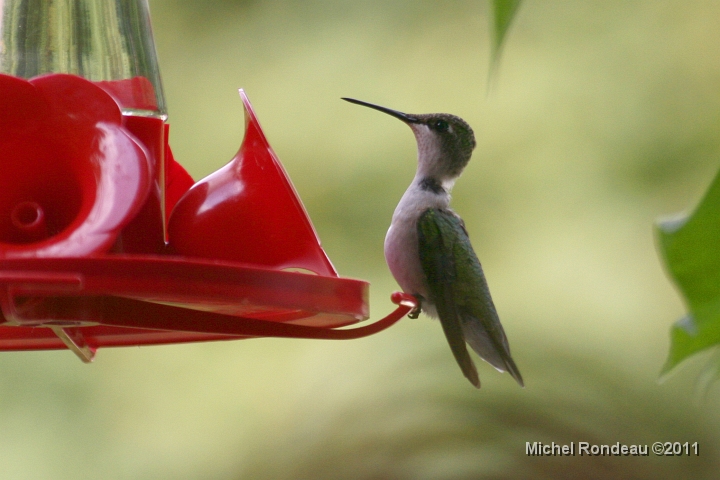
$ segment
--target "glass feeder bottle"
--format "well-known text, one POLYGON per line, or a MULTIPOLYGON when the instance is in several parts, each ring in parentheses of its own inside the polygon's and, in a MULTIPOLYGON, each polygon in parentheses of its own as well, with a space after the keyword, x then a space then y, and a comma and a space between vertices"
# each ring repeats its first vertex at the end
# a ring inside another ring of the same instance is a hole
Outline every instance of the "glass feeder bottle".
POLYGON ((0 0, 0 72, 26 79, 48 73, 67 73, 81 76, 100 85, 117 98, 125 115, 155 116, 165 120, 167 114, 151 27, 147 0, 0 0))

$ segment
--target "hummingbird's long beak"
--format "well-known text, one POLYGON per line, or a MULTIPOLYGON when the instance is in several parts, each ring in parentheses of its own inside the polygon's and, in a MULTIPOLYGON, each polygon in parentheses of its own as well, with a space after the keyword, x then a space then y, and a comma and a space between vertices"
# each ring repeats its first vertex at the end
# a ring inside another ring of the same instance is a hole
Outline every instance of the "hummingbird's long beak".
POLYGON ((420 120, 410 115, 401 112, 377 105, 362 101, 350 98, 342 97, 343 100, 356 104, 374 109, 390 115, 401 120, 406 123, 418 123, 420 120))

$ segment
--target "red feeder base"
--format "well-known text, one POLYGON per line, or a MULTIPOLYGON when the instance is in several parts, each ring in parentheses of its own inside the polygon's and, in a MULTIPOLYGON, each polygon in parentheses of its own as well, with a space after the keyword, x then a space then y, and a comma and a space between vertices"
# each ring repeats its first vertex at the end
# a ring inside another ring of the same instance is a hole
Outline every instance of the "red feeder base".
POLYGON ((0 350, 36 350, 69 348, 84 361, 91 361, 97 348, 246 338, 256 336, 339 339, 357 338, 375 333, 393 324, 416 306, 415 298, 396 292, 391 300, 399 306, 391 315, 371 325, 353 329, 336 329, 368 318, 368 283, 358 280, 265 269, 233 263, 161 256, 109 255, 87 258, 0 259, 0 350))

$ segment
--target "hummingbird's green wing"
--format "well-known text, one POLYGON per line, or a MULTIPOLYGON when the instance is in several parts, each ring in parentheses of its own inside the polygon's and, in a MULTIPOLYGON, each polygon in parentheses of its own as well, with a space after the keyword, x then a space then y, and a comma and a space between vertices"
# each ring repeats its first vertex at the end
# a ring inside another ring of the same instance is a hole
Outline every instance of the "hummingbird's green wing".
POLYGON ((523 381, 517 368, 511 357, 507 340, 493 303, 481 265, 474 252, 462 220, 450 210, 432 208, 425 211, 418 220, 418 233, 421 264, 428 281, 430 299, 435 305, 445 333, 456 359, 467 378, 476 386, 477 373, 465 345, 466 340, 481 357, 500 370, 507 371, 523 386, 523 381))
POLYGON ((420 256, 422 268, 428 280, 430 300, 435 304, 442 327, 453 354, 465 377, 476 387, 480 388, 480 380, 475 366, 467 350, 459 314, 455 300, 455 286, 457 282, 457 274, 456 259, 452 253, 456 235, 449 234, 445 231, 452 226, 437 209, 429 209, 420 216, 417 224, 420 256))

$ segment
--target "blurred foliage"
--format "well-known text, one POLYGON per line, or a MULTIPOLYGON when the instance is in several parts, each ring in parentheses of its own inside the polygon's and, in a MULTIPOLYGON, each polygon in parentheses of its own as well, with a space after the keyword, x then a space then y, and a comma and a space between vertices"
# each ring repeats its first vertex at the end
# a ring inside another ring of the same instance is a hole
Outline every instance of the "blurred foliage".
POLYGON ((502 45, 513 19, 522 0, 492 0, 493 20, 492 51, 492 61, 497 62, 500 54, 502 45))
POLYGON ((245 87, 269 140, 296 186, 328 253, 341 274, 371 281, 371 316, 378 319, 392 309, 388 296, 397 288, 385 265, 381 245, 394 208, 415 171, 415 140, 402 123, 346 104, 339 97, 351 96, 413 113, 451 112, 472 124, 479 146, 453 193, 453 206, 465 220, 527 387, 522 389, 484 363, 478 365, 484 388, 475 391, 459 373, 438 324, 425 318, 402 321, 382 334, 348 343, 267 339, 100 351, 94 365, 83 365, 69 352, 21 352, 0 354, 0 472, 4 478, 196 479, 337 477, 357 478, 716 478, 720 438, 717 385, 710 385, 702 399, 693 395, 692 373, 703 370, 704 353, 683 363, 688 374, 671 376, 660 386, 655 383, 668 346, 666 328, 686 310, 658 263, 650 226, 657 215, 699 202, 720 160, 720 63, 714 61, 720 48, 720 4, 714 1, 612 2, 523 1, 490 96, 478 83, 488 77, 492 13, 485 2, 418 0, 245 0, 149 0, 169 111, 174 155, 198 179, 232 159, 242 139, 242 108, 236 88, 245 87), (700 442, 700 457, 524 457, 526 441, 650 444, 656 441, 700 442))
POLYGON ((693 213, 662 221, 658 225, 658 232, 660 248, 670 274, 677 284, 687 303, 690 313, 674 324, 671 333, 671 344, 669 356, 662 373, 667 373, 685 359, 700 351, 720 344, 720 248, 717 243, 720 238, 720 173, 715 178, 707 193, 693 213))

